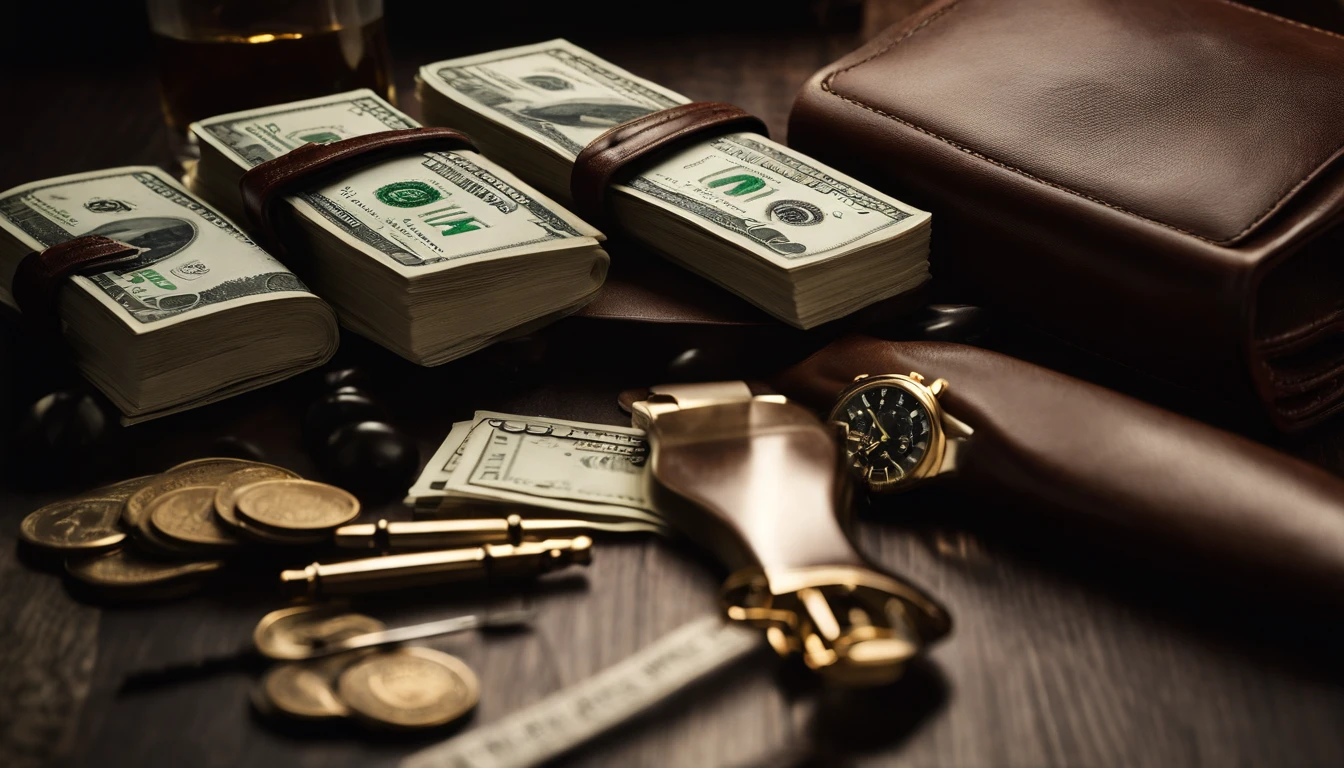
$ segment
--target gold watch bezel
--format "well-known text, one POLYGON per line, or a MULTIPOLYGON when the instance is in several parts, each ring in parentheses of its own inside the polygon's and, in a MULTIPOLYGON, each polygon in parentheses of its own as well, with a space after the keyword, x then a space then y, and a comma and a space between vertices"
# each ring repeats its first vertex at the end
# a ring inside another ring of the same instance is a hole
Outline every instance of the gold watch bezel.
POLYGON ((923 377, 898 374, 882 374, 871 376, 860 376, 836 397, 835 403, 828 417, 828 421, 844 425, 846 435, 843 447, 847 465, 852 476, 865 485, 871 493, 879 494, 890 493, 905 489, 940 472, 946 452, 947 439, 943 422, 943 411, 931 388, 923 382, 923 377), (851 464, 853 454, 849 441, 849 426, 843 406, 862 392, 883 387, 895 386, 916 398, 926 409, 929 415, 931 437, 929 446, 924 456, 912 470, 895 480, 874 481, 870 476, 862 476, 855 472, 851 464))

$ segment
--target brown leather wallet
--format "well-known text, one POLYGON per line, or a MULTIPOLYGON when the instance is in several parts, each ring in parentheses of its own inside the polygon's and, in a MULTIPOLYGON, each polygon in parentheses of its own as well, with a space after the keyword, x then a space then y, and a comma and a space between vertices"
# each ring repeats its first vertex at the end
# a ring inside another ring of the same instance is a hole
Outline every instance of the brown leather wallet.
POLYGON ((1094 385, 997 353, 964 345, 933 342, 892 342, 857 336, 838 341, 771 380, 782 394, 824 411, 856 375, 917 372, 951 382, 939 403, 975 431, 958 453, 958 483, 997 500, 1015 501, 1034 516, 1021 524, 1039 525, 1035 513, 1043 513, 1062 530, 1080 531, 1146 559, 1162 551, 1183 562, 1213 565, 1212 572, 1229 580, 1344 602, 1344 481, 1319 468, 1246 439, 1094 385))
POLYGON ((1344 37, 1221 0, 1019 0, 938 0, 814 76, 799 94, 790 121, 790 144, 937 215, 931 270, 943 287, 957 283, 968 300, 1000 308, 1093 351, 1223 400, 1261 410, 1282 430, 1305 428, 1344 407, 1344 154, 1344 37))

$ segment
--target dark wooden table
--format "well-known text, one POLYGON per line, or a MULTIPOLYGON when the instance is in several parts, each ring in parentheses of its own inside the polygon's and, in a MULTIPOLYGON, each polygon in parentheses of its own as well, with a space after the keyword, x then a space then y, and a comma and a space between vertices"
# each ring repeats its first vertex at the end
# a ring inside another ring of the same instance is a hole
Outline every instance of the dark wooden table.
MULTIPOLYGON (((968 504, 948 490, 930 490, 865 513, 857 535, 871 558, 931 589, 956 615, 956 632, 900 685, 863 694, 821 689, 769 655, 761 653, 570 757, 574 763, 598 765, 789 765, 803 762, 926 765, 1344 765, 1344 703, 1337 623, 1284 615, 1272 606, 1220 592, 1146 561, 1144 554, 1093 556, 1086 542, 1061 541, 1036 525, 1030 509, 968 504)), ((122 690, 128 672, 227 654, 247 643, 256 620, 283 602, 269 584, 225 583, 187 600, 140 607, 105 607, 72 599, 57 574, 30 569, 16 556, 15 533, 25 513, 72 490, 0 487, 0 765, 387 765, 429 741, 370 739, 353 732, 306 734, 273 727, 252 714, 247 698, 257 672, 231 668, 148 689, 122 690)), ((721 572, 695 552, 654 540, 602 543, 590 569, 546 581, 528 592, 541 614, 532 631, 502 636, 462 635, 426 643, 462 657, 480 676, 484 694, 468 728, 488 724, 618 661, 686 622, 713 611, 721 572)), ((417 436, 426 460, 453 422, 480 408, 612 423, 623 423, 615 393, 662 375, 657 351, 633 355, 620 336, 572 326, 542 337, 547 355, 506 350, 427 371, 347 336, 340 359, 371 369, 400 426, 417 436)), ((35 179, 116 165, 169 163, 151 67, 110 55, 94 66, 49 70, 40 62, 7 82, 8 104, 23 105, 24 118, 0 117, 0 189, 35 179)), ((614 62, 694 97, 733 101, 764 118, 781 136, 794 92, 811 72, 855 45, 861 32, 825 32, 802 25, 708 35, 578 33, 575 40, 614 62)), ((301 450, 299 417, 316 390, 312 375, 217 405, 130 429, 121 436, 123 449, 75 482, 130 476, 207 454, 214 439, 227 434, 261 445, 268 460, 316 476, 312 459, 301 450)), ((429 591, 370 609, 389 621, 436 617, 518 600, 517 592, 463 588, 429 591)), ((402 107, 415 114, 410 77, 419 62, 542 39, 553 31, 523 28, 455 46, 418 42, 396 50, 402 107)), ((1339 472, 1344 466, 1338 424, 1284 447, 1339 472)), ((996 335, 999 345, 1090 375, 1092 365, 1023 339, 1009 329, 996 335)), ((389 502, 372 513, 405 514, 389 502)), ((877 9, 889 17, 909 1, 877 9)))

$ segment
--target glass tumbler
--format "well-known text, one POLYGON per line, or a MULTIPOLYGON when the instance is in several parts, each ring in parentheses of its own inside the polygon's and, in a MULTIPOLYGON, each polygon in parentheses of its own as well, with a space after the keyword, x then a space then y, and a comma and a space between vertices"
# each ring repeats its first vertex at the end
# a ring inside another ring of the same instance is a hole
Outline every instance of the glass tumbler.
POLYGON ((175 154, 186 168, 200 155, 187 129, 191 122, 207 117, 366 87, 389 99, 394 99, 381 0, 148 0, 149 19, 158 55, 162 107, 175 154))

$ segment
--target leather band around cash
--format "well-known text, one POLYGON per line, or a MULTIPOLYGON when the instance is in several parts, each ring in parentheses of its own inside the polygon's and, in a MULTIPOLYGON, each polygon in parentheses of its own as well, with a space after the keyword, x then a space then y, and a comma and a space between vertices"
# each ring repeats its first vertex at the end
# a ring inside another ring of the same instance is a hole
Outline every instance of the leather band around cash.
POLYGON ((939 403, 975 430, 959 454, 957 482, 980 495, 1013 502, 1025 514, 1020 524, 1041 528, 1037 512, 1049 518, 1050 539, 1082 534, 1095 545, 1124 548, 1123 556, 1145 564, 1161 555, 1214 579, 1344 604, 1344 480, 1322 469, 1252 441, 1112 391, 996 352, 952 343, 884 341, 868 337, 850 337, 834 343, 771 380, 779 391, 823 411, 856 375, 915 371, 951 382, 939 403))
POLYGON ((445 127, 420 127, 369 134, 324 144, 309 143, 254 167, 245 173, 239 183, 244 210, 253 232, 269 250, 279 253, 284 251, 284 238, 277 232, 274 214, 275 204, 285 196, 315 185, 328 178, 349 173, 392 156, 432 151, 476 150, 472 140, 461 132, 445 127))
POLYGON ((605 218, 605 196, 607 187, 634 162, 683 142, 734 132, 754 132, 769 136, 764 122, 735 106, 721 102, 699 101, 673 107, 638 117, 609 129, 589 143, 579 155, 571 173, 570 189, 574 212, 587 221, 598 222, 605 218))
POLYGON ((14 275, 12 286, 13 297, 23 315, 39 326, 54 327, 58 322, 56 299, 60 288, 64 281, 73 275, 101 271, 134 261, 141 253, 141 249, 103 236, 87 235, 27 255, 20 263, 14 275))

